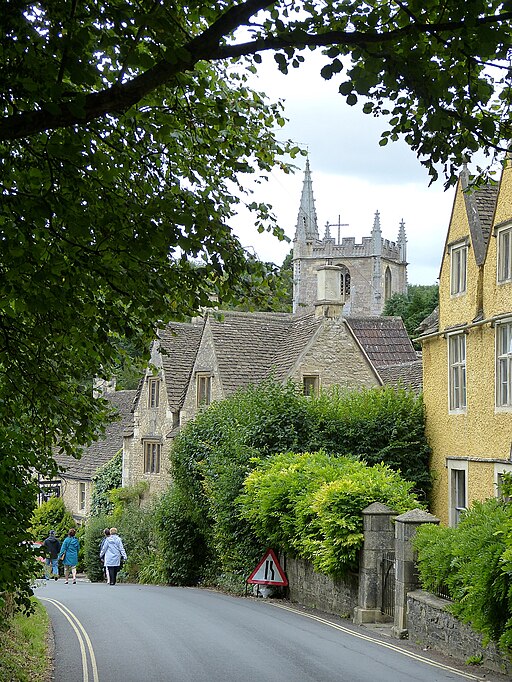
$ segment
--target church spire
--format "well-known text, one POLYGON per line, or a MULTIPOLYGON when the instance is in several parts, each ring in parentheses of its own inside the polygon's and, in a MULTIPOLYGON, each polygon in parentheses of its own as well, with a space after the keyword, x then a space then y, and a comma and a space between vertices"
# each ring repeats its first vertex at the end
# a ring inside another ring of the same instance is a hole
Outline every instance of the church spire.
POLYGON ((309 163, 309 159, 307 159, 300 205, 296 227, 295 239, 298 241, 310 241, 319 239, 317 220, 312 184, 311 173, 309 163))

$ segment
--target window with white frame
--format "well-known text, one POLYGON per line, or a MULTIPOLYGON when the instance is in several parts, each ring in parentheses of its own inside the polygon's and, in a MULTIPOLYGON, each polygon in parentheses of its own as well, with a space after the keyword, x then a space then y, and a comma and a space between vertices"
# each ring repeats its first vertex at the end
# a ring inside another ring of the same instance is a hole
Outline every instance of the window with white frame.
POLYGON ((497 279, 499 283, 509 282, 512 281, 512 226, 507 226, 497 231, 497 279))
POLYGON ((84 482, 79 482, 79 489, 78 493, 79 497, 78 503, 79 501, 79 510, 81 511, 85 511, 86 507, 86 483, 84 482))
POLYGON ((496 325, 496 403, 498 407, 512 407, 512 321, 509 321, 496 325))
POLYGON ((160 473, 161 447, 161 443, 154 441, 146 440, 144 443, 144 473, 151 473, 156 474, 160 473))
POLYGON ((448 342, 449 346, 448 350, 449 368, 449 407, 450 411, 460 411, 465 410, 466 406, 466 336, 464 333, 449 335, 448 342))
POLYGON ((467 484, 466 480, 467 474, 466 470, 453 468, 451 471, 451 499, 452 503, 451 508, 451 525, 455 527, 459 524, 462 514, 467 510, 467 505, 466 494, 467 484))
POLYGON ((451 268, 450 272, 451 286, 451 295, 459 295, 465 293, 466 289, 467 275, 467 257, 468 247, 466 242, 454 245, 450 248, 451 260, 451 268))
POLYGON ((197 374, 197 406, 208 406, 211 402, 211 380, 212 378, 210 374, 197 374))
POLYGON ((150 378, 148 381, 148 404, 149 408, 157 408, 159 405, 160 383, 160 378, 150 378))

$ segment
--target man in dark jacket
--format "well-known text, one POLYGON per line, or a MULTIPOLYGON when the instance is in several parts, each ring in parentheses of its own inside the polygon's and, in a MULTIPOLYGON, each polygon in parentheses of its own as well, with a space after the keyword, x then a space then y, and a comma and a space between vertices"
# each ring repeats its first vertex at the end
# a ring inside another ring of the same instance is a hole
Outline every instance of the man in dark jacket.
POLYGON ((44 540, 43 545, 45 547, 47 554, 45 565, 45 579, 50 579, 50 565, 51 567, 51 571, 55 580, 58 580, 59 571, 58 568, 58 558, 61 544, 55 535, 55 531, 51 530, 48 537, 44 540))

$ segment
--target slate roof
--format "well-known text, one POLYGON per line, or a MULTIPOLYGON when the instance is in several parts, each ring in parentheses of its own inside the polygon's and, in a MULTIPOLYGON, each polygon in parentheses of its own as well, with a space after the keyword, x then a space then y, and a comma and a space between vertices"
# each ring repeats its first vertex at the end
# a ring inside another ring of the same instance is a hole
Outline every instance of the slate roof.
POLYGON ((413 390, 416 394, 422 392, 422 381, 423 377, 422 372, 422 359, 417 359, 411 362, 387 366, 379 368, 378 372, 384 384, 413 390))
POLYGON ((419 336, 427 335, 439 331, 439 306, 436 306, 432 312, 423 320, 415 331, 417 332, 419 336))
POLYGON ((171 322, 163 330, 159 331, 159 345, 162 352, 162 361, 164 373, 166 378, 166 386, 170 410, 178 411, 182 406, 191 375, 204 326, 204 321, 196 323, 187 323, 171 322))
POLYGON ((481 188, 475 192, 475 198, 477 205, 484 237, 484 242, 487 247, 491 231, 499 189, 497 185, 488 185, 481 188))
POLYGON ((112 421, 106 428, 104 437, 83 450, 82 458, 78 460, 66 455, 58 454, 54 456, 59 468, 59 470, 64 477, 83 480, 91 480, 97 469, 108 462, 123 447, 123 431, 131 425, 133 420, 132 407, 136 392, 132 390, 111 391, 104 396, 118 412, 120 419, 112 421))
MULTIPOLYGON (((487 249, 498 193, 498 186, 489 184, 469 192, 464 191, 464 198, 468 219, 475 261, 477 265, 482 265, 485 261, 487 249)), ((466 167, 461 174, 461 183, 463 191, 468 188, 470 180, 469 174, 466 167)))
POLYGON ((288 333, 284 342, 276 351, 274 357, 273 364, 276 379, 283 381, 288 377, 294 366, 322 324, 322 318, 317 318, 314 313, 294 317, 288 333))
POLYGON ((368 318, 347 318, 346 323, 366 353, 373 365, 377 368, 390 365, 400 364, 417 360, 416 352, 413 347, 401 318, 397 317, 370 317, 368 318))

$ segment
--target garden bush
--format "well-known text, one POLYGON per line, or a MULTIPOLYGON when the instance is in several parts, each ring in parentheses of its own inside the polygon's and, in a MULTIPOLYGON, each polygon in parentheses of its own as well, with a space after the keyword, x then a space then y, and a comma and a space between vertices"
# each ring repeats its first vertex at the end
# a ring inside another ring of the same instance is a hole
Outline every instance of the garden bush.
POLYGON ((477 502, 465 513, 457 528, 449 528, 426 526, 419 528, 415 540, 420 578, 425 589, 433 591, 442 584, 446 585, 453 600, 450 610, 460 619, 499 644, 505 650, 512 651, 512 505, 502 500, 490 499, 484 502, 477 502))
POLYGON ((414 486, 384 464, 369 466, 352 458, 333 456, 324 452, 311 453, 286 453, 261 461, 245 480, 243 493, 238 499, 242 515, 250 524, 253 531, 262 541, 307 560, 321 573, 337 577, 357 568, 358 552, 363 542, 362 510, 374 502, 382 502, 400 514, 421 505, 411 490, 414 486))
POLYGON ((425 501, 431 488, 431 475, 429 469, 430 450, 425 434, 425 420, 423 400, 411 391, 387 387, 342 391, 336 388, 322 394, 310 403, 310 431, 306 450, 313 451, 322 449, 331 453, 356 456, 371 465, 383 462, 408 480, 414 482, 414 489, 425 501))
POLYGON ((66 508, 62 497, 51 497, 48 501, 44 502, 34 510, 31 522, 30 533, 35 541, 42 541, 48 537, 50 530, 54 530, 57 537, 62 544, 70 528, 76 527, 76 523, 71 514, 66 508))
POLYGON ((155 508, 155 521, 157 541, 157 546, 153 554, 153 561, 146 567, 147 577, 155 570, 163 577, 163 581, 175 585, 188 585, 197 583, 201 576, 201 570, 206 561, 208 550, 208 544, 206 538, 208 530, 204 525, 203 515, 197 513, 197 508, 177 487, 173 486, 160 498, 155 508))

